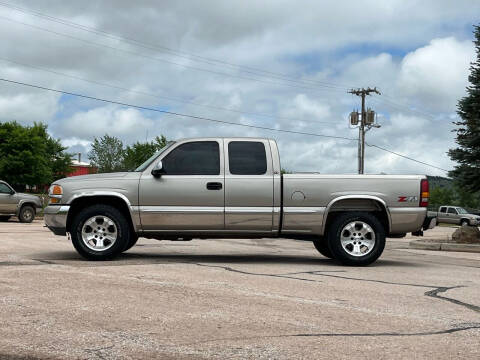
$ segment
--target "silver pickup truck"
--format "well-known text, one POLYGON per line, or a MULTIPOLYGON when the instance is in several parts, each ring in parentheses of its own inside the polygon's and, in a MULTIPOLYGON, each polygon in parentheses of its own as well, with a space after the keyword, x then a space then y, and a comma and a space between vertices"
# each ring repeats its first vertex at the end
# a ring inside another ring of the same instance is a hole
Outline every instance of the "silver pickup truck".
POLYGON ((462 207, 454 206, 442 206, 438 209, 437 218, 437 222, 455 224, 463 226, 480 226, 480 216, 471 214, 462 207))
POLYGON ((400 237, 409 232, 419 235, 435 225, 435 219, 427 217, 428 183, 424 175, 350 175, 282 174, 278 149, 275 140, 259 138, 196 138, 171 142, 133 172, 111 173, 73 177, 56 181, 49 189, 50 204, 45 210, 45 223, 57 236, 69 233, 75 249, 84 257, 93 260, 109 259, 135 245, 139 236, 162 240, 189 240, 193 238, 230 237, 277 237, 312 240, 319 253, 349 265, 366 265, 372 263, 382 254, 387 236, 400 237))
POLYGON ((31 194, 19 193, 14 190, 6 181, 0 181, 0 221, 8 221, 12 216, 16 216, 23 223, 31 223, 34 219, 37 210, 41 210, 43 204, 39 197, 31 194))

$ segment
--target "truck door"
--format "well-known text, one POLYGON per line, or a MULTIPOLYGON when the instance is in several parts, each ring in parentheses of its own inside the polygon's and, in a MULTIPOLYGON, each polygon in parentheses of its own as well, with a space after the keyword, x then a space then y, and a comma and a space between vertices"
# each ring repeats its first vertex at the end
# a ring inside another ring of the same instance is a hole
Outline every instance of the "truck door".
POLYGON ((439 209, 437 216, 437 221, 440 222, 447 222, 447 218, 446 214, 447 210, 447 207, 443 206, 439 209))
POLYGON ((15 195, 12 194, 12 189, 4 183, 0 183, 0 214, 15 214, 18 200, 16 199, 15 195))
POLYGON ((139 186, 139 208, 142 227, 143 231, 165 231, 180 232, 184 231, 201 232, 224 230, 224 187, 223 144, 223 140, 200 140, 183 142, 174 146, 163 156, 162 161, 164 172, 160 177, 155 177, 147 171, 142 174, 139 186))
POLYGON ((225 229, 249 232, 271 232, 273 228, 272 222, 274 201, 273 188, 274 180, 271 150, 268 140, 244 139, 225 139, 224 143, 225 159, 225 229))
POLYGON ((447 223, 455 224, 459 223, 458 214, 456 209, 452 207, 449 207, 447 211, 447 223))

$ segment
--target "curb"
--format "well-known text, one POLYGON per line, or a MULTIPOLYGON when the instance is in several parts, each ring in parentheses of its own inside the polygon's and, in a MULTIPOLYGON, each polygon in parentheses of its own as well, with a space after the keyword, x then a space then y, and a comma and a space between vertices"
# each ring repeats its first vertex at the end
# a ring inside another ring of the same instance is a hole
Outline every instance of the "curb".
POLYGON ((442 242, 444 243, 436 242, 427 242, 423 240, 414 240, 409 243, 409 247, 413 249, 429 250, 440 251, 452 251, 461 252, 480 253, 480 244, 472 244, 452 243, 442 242))

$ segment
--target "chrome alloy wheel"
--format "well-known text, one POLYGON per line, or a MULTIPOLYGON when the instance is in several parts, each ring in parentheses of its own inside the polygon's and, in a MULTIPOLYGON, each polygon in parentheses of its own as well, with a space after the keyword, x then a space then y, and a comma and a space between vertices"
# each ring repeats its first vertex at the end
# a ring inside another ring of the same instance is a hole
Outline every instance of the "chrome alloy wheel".
POLYGON ((116 241, 118 236, 117 227, 113 221, 113 220, 106 216, 102 215, 98 215, 90 218, 85 222, 82 228, 82 239, 85 245, 90 249, 96 251, 104 251, 112 247, 116 241))
POLYGON ((343 248, 349 255, 357 257, 364 256, 370 253, 373 249, 375 245, 375 233, 371 226, 366 223, 362 221, 353 221, 344 226, 341 232, 340 238, 341 244, 343 248))

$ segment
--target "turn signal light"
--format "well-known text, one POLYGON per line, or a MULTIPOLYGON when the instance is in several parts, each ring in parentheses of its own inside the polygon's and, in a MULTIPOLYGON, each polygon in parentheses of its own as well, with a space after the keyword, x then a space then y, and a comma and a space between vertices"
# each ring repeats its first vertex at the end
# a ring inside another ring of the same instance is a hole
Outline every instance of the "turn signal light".
POLYGON ((52 195, 61 195, 63 194, 63 190, 61 186, 57 185, 54 185, 51 192, 52 195))
POLYGON ((420 198, 420 202, 419 206, 422 207, 428 207, 429 195, 429 184, 427 179, 422 179, 421 181, 420 198))

